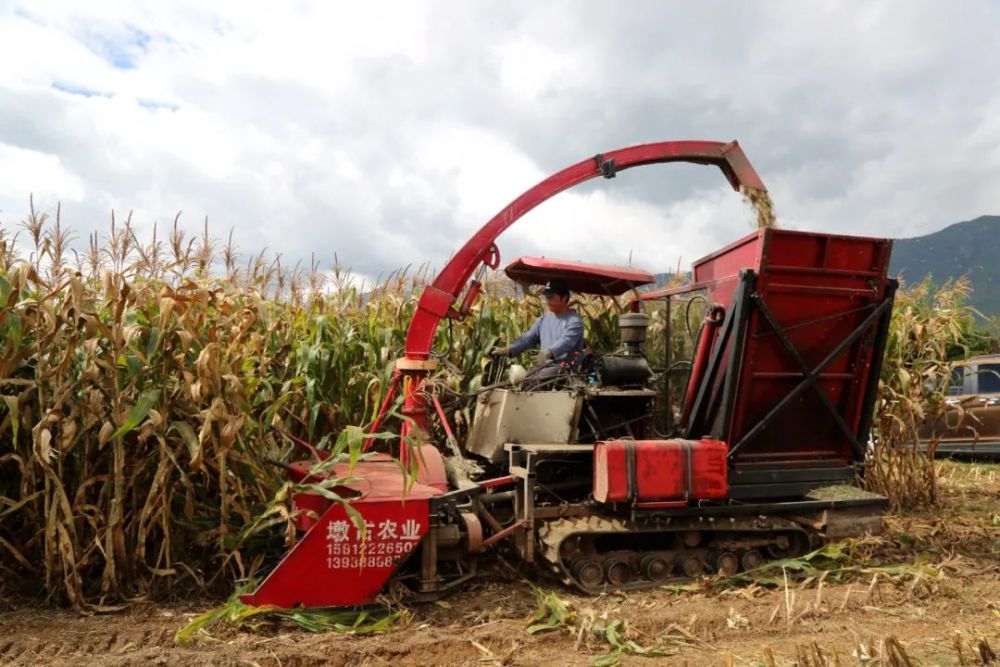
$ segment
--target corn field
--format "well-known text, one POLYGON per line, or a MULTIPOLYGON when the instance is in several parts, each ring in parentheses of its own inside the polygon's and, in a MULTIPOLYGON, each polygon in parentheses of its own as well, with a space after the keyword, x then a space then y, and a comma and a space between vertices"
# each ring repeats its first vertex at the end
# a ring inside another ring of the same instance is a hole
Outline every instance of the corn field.
MULTIPOLYGON (((34 210, 16 231, 0 227, 0 537, 0 593, 37 596, 87 612, 138 598, 171 599, 195 592, 228 593, 235 582, 260 575, 284 549, 281 527, 288 528, 287 514, 260 521, 262 510, 283 505, 284 473, 270 462, 290 459, 292 446, 283 431, 331 449, 346 426, 371 423, 401 350, 414 299, 430 275, 428 268, 394 274, 367 289, 357 285, 348 270, 321 271, 318 265, 287 267, 263 254, 239 258, 231 237, 225 244, 205 233, 191 237, 175 222, 165 236, 139 241, 129 220, 112 222, 106 235, 90 237, 79 254, 57 210, 53 219, 34 210)), ((967 285, 955 283, 929 303, 919 290, 900 302, 885 370, 872 486, 892 492, 894 485, 916 485, 933 500, 933 468, 915 452, 895 449, 921 414, 925 382, 944 372, 944 349, 957 341, 947 299, 960 300, 967 285)), ((493 277, 470 318, 441 325, 436 346, 443 369, 436 382, 460 394, 482 383, 484 354, 500 340, 511 340, 540 313, 540 302, 520 296, 510 283, 493 277)), ((617 337, 614 307, 587 299, 578 301, 591 345, 608 345, 617 337)), ((653 356, 662 359, 662 313, 652 313, 653 356)), ((686 334, 683 321, 674 324, 676 346, 686 334)), ((453 405, 459 427, 469 422, 460 405, 453 405)))
MULTIPOLYGON (((188 237, 175 222, 166 237, 139 242, 129 221, 113 222, 105 238, 89 237, 85 254, 71 252, 72 236, 59 220, 33 211, 16 233, 0 228, 0 398, 0 586, 86 610, 146 595, 160 599, 200 590, 225 593, 238 580, 259 574, 266 561, 285 549, 255 516, 282 490, 283 473, 269 462, 289 460, 291 447, 282 430, 329 448, 346 425, 370 423, 402 347, 406 326, 428 272, 397 273, 366 290, 356 285, 348 271, 284 265, 261 254, 240 262, 231 239, 224 245, 207 234, 188 237)), ((509 339, 526 328, 541 309, 494 279, 471 319, 442 326, 437 346, 444 369, 438 381, 458 392, 480 383, 484 353, 500 339, 509 339)), ((613 315, 582 301, 592 339, 615 336, 613 315)))

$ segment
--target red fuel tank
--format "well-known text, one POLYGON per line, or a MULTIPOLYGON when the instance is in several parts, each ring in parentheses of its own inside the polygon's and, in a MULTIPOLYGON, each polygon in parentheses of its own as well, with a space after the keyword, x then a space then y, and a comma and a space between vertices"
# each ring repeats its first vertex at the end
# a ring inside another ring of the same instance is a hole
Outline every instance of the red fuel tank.
POLYGON ((723 500, 728 497, 727 444, 714 439, 691 440, 669 440, 614 440, 598 442, 594 451, 594 498, 600 502, 627 502, 642 503, 672 501, 723 500))

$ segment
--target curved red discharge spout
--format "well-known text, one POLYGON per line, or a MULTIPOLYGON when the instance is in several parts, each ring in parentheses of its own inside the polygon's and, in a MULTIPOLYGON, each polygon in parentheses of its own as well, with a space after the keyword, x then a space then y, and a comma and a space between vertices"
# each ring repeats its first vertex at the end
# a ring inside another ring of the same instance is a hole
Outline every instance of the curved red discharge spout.
POLYGON ((616 172, 637 166, 671 162, 686 162, 718 166, 734 189, 767 190, 737 142, 693 141, 669 141, 634 146, 606 152, 572 165, 543 180, 516 198, 479 229, 453 257, 423 291, 408 330, 404 357, 414 360, 426 359, 429 355, 438 324, 447 315, 465 284, 488 254, 498 236, 526 213, 555 194, 598 176, 613 177, 616 172))
MULTIPOLYGON (((404 414, 412 418, 417 427, 425 428, 426 404, 419 392, 420 382, 431 367, 427 362, 439 322, 454 311, 454 305, 467 281, 482 263, 495 267, 499 260, 494 242, 500 234, 525 214, 555 194, 598 176, 612 178, 619 171, 637 166, 673 162, 686 162, 718 166, 735 190, 767 190, 737 142, 696 141, 659 142, 612 150, 581 161, 546 178, 516 198, 492 218, 465 243, 423 291, 408 329, 404 357, 398 365, 399 370, 411 380, 404 383, 404 414)), ((407 435, 412 429, 404 423, 403 434, 407 435)))

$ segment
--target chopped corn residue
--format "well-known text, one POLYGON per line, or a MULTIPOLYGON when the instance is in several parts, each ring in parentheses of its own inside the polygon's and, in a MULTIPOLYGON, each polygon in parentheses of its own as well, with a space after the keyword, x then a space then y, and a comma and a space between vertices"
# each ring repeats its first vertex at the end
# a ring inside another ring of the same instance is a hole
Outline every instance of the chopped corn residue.
POLYGON ((746 187, 744 186, 740 189, 745 202, 751 206, 756 216, 756 224, 758 228, 773 228, 777 227, 777 223, 773 203, 767 191, 759 189, 746 187))

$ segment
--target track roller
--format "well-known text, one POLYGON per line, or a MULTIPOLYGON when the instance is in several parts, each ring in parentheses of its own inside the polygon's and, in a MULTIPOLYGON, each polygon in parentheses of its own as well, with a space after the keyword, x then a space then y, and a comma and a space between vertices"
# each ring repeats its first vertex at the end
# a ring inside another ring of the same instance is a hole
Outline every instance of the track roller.
POLYGON ((665 579, 670 575, 672 568, 672 564, 668 558, 658 554, 650 554, 643 557, 640 564, 640 571, 645 578, 652 582, 658 582, 665 579))
POLYGON ((626 556, 616 554, 612 554, 605 558, 603 562, 604 575, 609 584, 616 586, 621 586, 628 583, 632 577, 632 570, 630 565, 626 556))
POLYGON ((582 555, 573 560, 572 571, 575 578, 587 587, 597 587, 604 581, 604 570, 600 561, 596 556, 590 555, 582 555))
POLYGON ((716 568, 719 573, 728 576, 734 576, 739 570, 740 560, 735 553, 727 551, 720 554, 716 559, 716 568))
POLYGON ((768 556, 776 559, 791 558, 804 554, 808 549, 808 539, 803 535, 792 533, 790 534, 778 536, 773 544, 769 544, 766 548, 768 556))
POLYGON ((681 564, 682 569, 685 575, 689 577, 696 577, 704 573, 704 561, 697 556, 691 555, 683 557, 681 564))
POLYGON ((757 549, 752 549, 745 552, 742 556, 741 563, 743 570, 748 571, 753 570, 761 566, 764 561, 763 555, 757 549))

